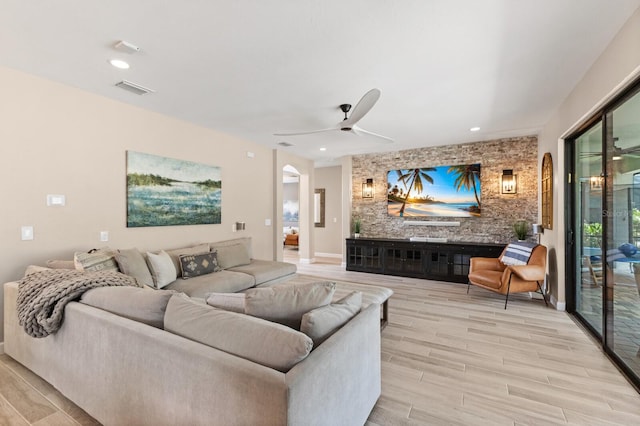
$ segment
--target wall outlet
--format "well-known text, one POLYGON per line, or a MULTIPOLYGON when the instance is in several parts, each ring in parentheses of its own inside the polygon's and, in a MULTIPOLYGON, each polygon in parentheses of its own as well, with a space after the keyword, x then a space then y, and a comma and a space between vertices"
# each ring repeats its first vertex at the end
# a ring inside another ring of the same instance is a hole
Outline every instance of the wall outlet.
POLYGON ((231 228, 234 233, 236 232, 236 225, 237 224, 233 223, 231 228))

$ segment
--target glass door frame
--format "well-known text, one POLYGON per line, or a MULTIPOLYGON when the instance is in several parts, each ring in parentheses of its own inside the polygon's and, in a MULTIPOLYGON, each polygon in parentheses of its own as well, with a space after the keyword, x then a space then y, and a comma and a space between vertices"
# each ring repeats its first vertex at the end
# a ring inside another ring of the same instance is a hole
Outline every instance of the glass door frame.
POLYGON ((575 206, 575 184, 572 180, 577 178, 575 169, 576 159, 576 147, 575 142, 578 138, 600 122, 602 126, 602 170, 604 181, 602 188, 602 239, 603 245, 602 249, 603 257, 608 248, 611 219, 606 217, 608 193, 612 188, 613 176, 608 169, 611 163, 609 156, 612 152, 614 144, 612 132, 613 125, 611 116, 615 110, 640 92, 640 77, 619 94, 594 113, 592 117, 564 140, 565 168, 567 177, 564 181, 565 199, 570 201, 565 204, 566 249, 565 254, 565 276, 567 304, 567 311, 575 317, 600 343, 602 349, 640 393, 640 374, 632 370, 614 351, 612 339, 614 328, 613 323, 614 317, 613 300, 607 300, 607 292, 608 280, 607 273, 603 274, 602 297, 602 333, 598 332, 576 309, 577 301, 577 286, 582 273, 576 269, 577 262, 576 253, 576 239, 580 230, 575 230, 575 222, 580 206, 575 206))

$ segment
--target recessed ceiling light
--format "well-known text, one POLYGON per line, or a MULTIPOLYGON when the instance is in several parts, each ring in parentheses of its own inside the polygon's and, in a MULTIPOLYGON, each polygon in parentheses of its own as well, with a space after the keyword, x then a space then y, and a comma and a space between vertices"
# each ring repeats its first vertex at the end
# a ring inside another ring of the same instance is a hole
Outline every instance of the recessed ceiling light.
POLYGON ((478 126, 474 127, 473 127, 469 129, 472 132, 476 132, 480 130, 480 127, 476 127, 478 126))
POLYGON ((117 68, 122 69, 129 69, 130 67, 130 65, 126 62, 122 60, 116 59, 111 59, 109 62, 111 65, 117 68))
POLYGON ((320 151, 325 151, 328 149, 326 147, 322 147, 321 146, 320 151))

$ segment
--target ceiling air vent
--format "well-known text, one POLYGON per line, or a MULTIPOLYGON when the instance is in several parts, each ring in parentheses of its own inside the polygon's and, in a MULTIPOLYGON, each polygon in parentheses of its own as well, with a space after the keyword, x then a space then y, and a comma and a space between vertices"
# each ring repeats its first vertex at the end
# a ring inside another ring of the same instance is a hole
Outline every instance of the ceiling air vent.
POLYGON ((124 80, 114 85, 130 92, 134 93, 138 95, 143 95, 148 93, 152 93, 155 91, 146 87, 124 80))
POLYGON ((287 142, 281 141, 282 142, 278 142, 277 144, 284 147, 290 147, 294 145, 292 144, 287 142))

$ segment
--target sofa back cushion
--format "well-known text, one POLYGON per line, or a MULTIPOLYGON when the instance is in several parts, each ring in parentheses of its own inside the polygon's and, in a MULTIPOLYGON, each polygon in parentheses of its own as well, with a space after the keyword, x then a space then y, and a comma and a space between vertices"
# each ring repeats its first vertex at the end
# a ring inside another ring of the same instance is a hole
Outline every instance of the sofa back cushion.
POLYGON ((193 301, 185 295, 177 294, 170 298, 165 315, 164 322, 165 330, 223 351, 277 370, 282 372, 286 372, 299 362, 307 357, 313 346, 312 340, 304 334, 284 326, 241 314, 218 309, 193 301))
POLYGON ((245 247, 247 252, 250 259, 253 258, 252 251, 252 241, 251 237, 242 237, 240 238, 235 238, 233 239, 214 242, 209 243, 210 247, 212 251, 216 250, 222 247, 232 246, 234 245, 241 244, 245 247))
POLYGON ((248 289, 243 293, 232 294, 216 293, 208 293, 205 298, 208 305, 230 311, 243 313, 270 321, 280 323, 299 331, 303 314, 319 307, 327 305, 331 302, 335 289, 335 283, 327 281, 300 284, 283 284, 266 287, 248 289))
POLYGON ((303 315, 301 323, 300 331, 311 337, 315 348, 337 331, 353 317, 360 312, 362 304, 362 292, 355 291, 334 303, 309 311, 303 315))
POLYGON ((214 248, 214 251, 216 251, 219 265, 222 269, 226 269, 249 264, 251 261, 248 250, 244 244, 239 243, 231 245, 218 247, 214 248))
POLYGON ((115 256, 116 261, 121 272, 127 275, 134 277, 140 285, 146 285, 150 287, 154 287, 154 284, 152 276, 147 264, 141 252, 135 248, 130 249, 122 249, 117 252, 115 256))
POLYGON ((141 322, 159 328, 163 328, 165 311, 169 300, 175 292, 168 290, 162 290, 156 291, 145 288, 123 286, 121 287, 101 287, 92 289, 83 293, 80 302, 115 314, 136 321, 141 322))

